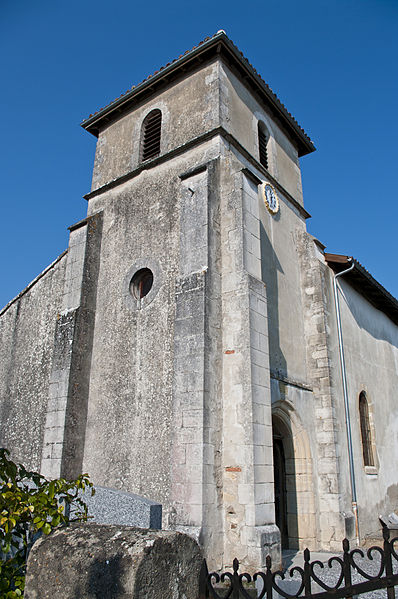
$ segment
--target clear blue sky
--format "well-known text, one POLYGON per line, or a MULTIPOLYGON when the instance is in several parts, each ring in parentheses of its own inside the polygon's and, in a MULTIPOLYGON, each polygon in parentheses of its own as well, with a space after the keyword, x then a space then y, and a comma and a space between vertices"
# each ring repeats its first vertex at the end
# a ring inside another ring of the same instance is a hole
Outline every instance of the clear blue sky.
POLYGON ((86 0, 0 0, 1 146, 1 232, 0 239, 1 267, 0 306, 4 305, 68 246, 67 227, 85 216, 87 203, 82 197, 89 189, 96 139, 79 127, 81 120, 207 36, 224 29, 314 141, 318 151, 301 159, 305 206, 312 216, 308 224, 309 231, 323 242, 331 252, 353 255, 394 295, 398 297, 397 257, 398 101, 398 0, 289 0, 235 1, 157 2, 86 0))

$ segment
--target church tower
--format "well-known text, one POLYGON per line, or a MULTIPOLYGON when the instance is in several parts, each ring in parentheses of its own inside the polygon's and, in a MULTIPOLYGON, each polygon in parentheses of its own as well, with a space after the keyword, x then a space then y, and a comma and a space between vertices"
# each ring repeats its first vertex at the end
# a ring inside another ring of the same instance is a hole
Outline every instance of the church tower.
POLYGON ((49 477, 73 478, 86 471, 95 485, 136 494, 163 505, 163 527, 187 532, 202 544, 210 569, 226 568, 236 556, 246 571, 262 569, 268 554, 277 565, 282 548, 340 551, 342 538, 366 540, 375 536, 374 514, 388 514, 396 508, 396 473, 388 440, 396 434, 398 418, 395 397, 398 356, 398 303, 353 257, 326 253, 321 243, 307 233, 299 159, 315 149, 308 136, 223 31, 217 32, 85 120, 81 126, 98 138, 87 217, 70 228, 69 248, 0 311, 0 444, 10 449, 13 459, 49 477), (342 339, 346 358, 343 370, 342 339))
MULTIPOLYGON (((305 228, 306 213, 302 198, 299 157, 315 150, 308 137, 222 30, 85 120, 81 126, 98 138, 91 193, 87 194, 89 223, 101 220, 100 260, 96 274, 96 307, 87 398, 87 423, 81 463, 97 484, 121 488, 162 502, 165 525, 196 535, 216 565, 230 564, 235 556, 249 566, 263 564, 267 553, 279 554, 280 534, 275 522, 269 322, 273 322, 279 299, 267 293, 267 285, 276 276, 274 243, 286 244, 285 253, 291 250, 283 239, 273 239, 273 227, 305 228)), ((278 344, 277 366, 283 369, 283 352, 278 344)), ((288 306, 289 318, 294 319, 295 306, 288 306)))

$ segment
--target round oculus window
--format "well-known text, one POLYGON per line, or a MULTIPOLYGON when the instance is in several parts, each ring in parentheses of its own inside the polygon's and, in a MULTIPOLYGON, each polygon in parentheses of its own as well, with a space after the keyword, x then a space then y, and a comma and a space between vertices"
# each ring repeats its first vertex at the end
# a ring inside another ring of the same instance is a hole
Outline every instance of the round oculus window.
POLYGON ((135 273, 131 280, 130 285, 130 293, 135 299, 139 300, 145 297, 150 291, 153 285, 153 275, 152 271, 148 268, 142 268, 135 273))

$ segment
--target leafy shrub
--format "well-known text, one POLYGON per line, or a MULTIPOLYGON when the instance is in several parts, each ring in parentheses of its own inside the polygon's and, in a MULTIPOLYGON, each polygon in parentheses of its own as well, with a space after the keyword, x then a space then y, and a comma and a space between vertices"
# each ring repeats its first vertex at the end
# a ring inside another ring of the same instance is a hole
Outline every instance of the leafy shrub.
POLYGON ((37 473, 26 470, 22 464, 16 464, 10 460, 8 450, 0 448, 0 599, 13 599, 23 596, 27 556, 34 541, 42 534, 48 535, 55 527, 65 525, 72 521, 86 521, 88 516, 86 503, 79 496, 79 491, 91 487, 91 493, 94 494, 93 486, 86 474, 80 475, 76 480, 68 481, 61 479, 49 480, 37 473))

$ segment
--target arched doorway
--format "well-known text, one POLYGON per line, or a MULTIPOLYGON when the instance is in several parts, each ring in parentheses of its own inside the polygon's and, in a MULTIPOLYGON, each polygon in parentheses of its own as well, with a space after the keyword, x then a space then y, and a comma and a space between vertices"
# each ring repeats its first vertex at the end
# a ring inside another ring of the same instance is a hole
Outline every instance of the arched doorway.
POLYGON ((286 494, 286 470, 283 443, 282 439, 274 435, 273 440, 274 477, 275 514, 275 520, 281 534, 281 538, 282 548, 288 547, 287 509, 286 494))
POLYGON ((276 525, 280 528, 282 548, 298 548, 297 515, 296 480, 293 440, 289 423, 274 415, 272 420, 273 430, 274 483, 275 509, 276 525))
POLYGON ((281 533, 282 548, 301 549, 308 547, 312 549, 316 549, 316 521, 314 487, 312 479, 312 461, 308 435, 294 411, 286 408, 281 401, 274 409, 272 418, 273 436, 274 476, 275 509, 276 523, 281 533))

